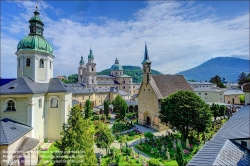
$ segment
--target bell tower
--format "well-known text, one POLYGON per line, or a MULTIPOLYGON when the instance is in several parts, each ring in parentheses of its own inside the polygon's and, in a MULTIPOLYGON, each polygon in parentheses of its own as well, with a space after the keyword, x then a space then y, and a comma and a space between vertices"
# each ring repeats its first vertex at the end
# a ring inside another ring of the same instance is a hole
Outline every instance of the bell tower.
POLYGON ((40 13, 38 12, 38 8, 37 6, 35 11, 34 12, 34 16, 29 20, 30 26, 29 24, 30 33, 19 42, 17 46, 17 52, 15 53, 17 56, 17 78, 22 76, 31 78, 34 81, 40 83, 48 83, 51 77, 52 79, 53 77, 53 62, 54 58, 53 51, 51 44, 43 37, 44 25, 41 18, 39 17, 40 13))
POLYGON ((96 87, 97 82, 96 75, 96 63, 94 63, 94 56, 92 52, 92 50, 90 47, 90 52, 88 56, 88 63, 86 64, 87 70, 87 78, 86 83, 87 81, 87 87, 96 87))
POLYGON ((145 47, 144 58, 143 62, 140 64, 142 64, 143 72, 143 83, 144 83, 148 84, 150 80, 151 76, 151 63, 152 63, 149 59, 148 51, 147 49, 147 45, 145 42, 145 47))

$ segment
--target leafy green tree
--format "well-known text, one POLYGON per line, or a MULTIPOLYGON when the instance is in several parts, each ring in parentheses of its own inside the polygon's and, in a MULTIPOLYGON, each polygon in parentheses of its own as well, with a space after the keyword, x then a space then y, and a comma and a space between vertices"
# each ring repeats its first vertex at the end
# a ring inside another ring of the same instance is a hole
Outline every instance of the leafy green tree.
POLYGON ((185 166, 187 163, 184 158, 184 155, 183 150, 180 144, 177 144, 177 149, 176 160, 178 164, 178 166, 185 166))
POLYGON ((115 139, 115 137, 114 137, 110 128, 107 127, 109 126, 102 124, 104 123, 98 123, 97 128, 96 126, 95 139, 96 146, 99 148, 103 148, 101 149, 105 148, 106 149, 106 153, 108 153, 110 146, 114 141, 115 139))
POLYGON ((220 105, 219 108, 219 116, 224 116, 225 118, 226 110, 227 110, 226 106, 222 105, 220 105))
POLYGON ((94 147, 93 149, 94 142, 93 133, 90 129, 89 122, 88 120, 84 120, 82 116, 82 113, 79 106, 77 105, 76 105, 71 109, 67 124, 64 123, 62 127, 63 131, 61 133, 62 138, 58 141, 55 142, 55 146, 60 150, 58 151, 53 153, 53 159, 54 165, 59 166, 63 166, 72 164, 72 162, 75 162, 79 164, 77 165, 95 165, 97 161, 94 152, 94 147))
POLYGON ((112 101, 113 107, 114 105, 114 109, 117 113, 119 110, 120 118, 124 118, 126 113, 126 111, 128 107, 125 100, 119 95, 115 96, 117 97, 112 101))
POLYGON ((244 104, 245 102, 245 95, 240 95, 239 98, 241 104, 244 104))
POLYGON ((145 132, 144 135, 144 137, 150 139, 148 140, 152 140, 154 136, 151 132, 145 132))
POLYGON ((106 116, 106 118, 108 118, 109 112, 109 107, 110 103, 109 100, 105 100, 104 103, 104 113, 106 116))
POLYGON ((197 132, 197 134, 199 139, 199 134, 205 132, 205 130, 211 126, 212 121, 211 119, 212 115, 211 111, 207 111, 210 110, 209 105, 207 104, 202 108, 205 110, 201 110, 202 113, 200 114, 201 118, 197 118, 195 122, 193 123, 195 123, 194 128, 197 132))
POLYGON ((226 88, 226 86, 222 83, 222 79, 217 75, 216 76, 211 78, 209 82, 217 84, 218 87, 222 88, 226 88))
POLYGON ((220 111, 219 113, 220 106, 218 104, 214 104, 214 102, 210 108, 212 113, 214 117, 214 122, 219 115, 220 117, 220 111))
POLYGON ((197 119, 205 121, 207 121, 211 120, 210 114, 206 112, 210 111, 207 106, 207 104, 198 96, 193 92, 187 91, 179 91, 175 93, 162 100, 161 105, 161 110, 159 111, 160 115, 161 122, 171 127, 176 129, 181 132, 183 138, 187 140, 189 131, 193 128, 197 128, 197 122, 196 124, 197 119))
POLYGON ((86 119, 90 118, 92 116, 92 112, 93 112, 91 108, 92 108, 92 105, 90 100, 88 100, 90 99, 86 100, 86 102, 84 106, 85 118, 86 119))

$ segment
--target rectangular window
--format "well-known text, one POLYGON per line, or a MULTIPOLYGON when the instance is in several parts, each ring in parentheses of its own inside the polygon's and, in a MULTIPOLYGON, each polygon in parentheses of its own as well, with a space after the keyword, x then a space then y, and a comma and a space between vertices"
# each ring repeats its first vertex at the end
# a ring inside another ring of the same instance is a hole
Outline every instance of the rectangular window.
POLYGON ((199 93, 197 94, 201 95, 201 93, 199 93))
POLYGON ((84 96, 82 96, 83 101, 84 100, 84 96))
POLYGON ((161 101, 158 101, 158 109, 161 109, 161 101))
POLYGON ((89 98, 90 100, 90 95, 89 98))
POLYGON ((204 94, 207 95, 207 93, 204 94))
POLYGON ((51 65, 52 65, 50 61, 50 68, 51 70, 51 65))

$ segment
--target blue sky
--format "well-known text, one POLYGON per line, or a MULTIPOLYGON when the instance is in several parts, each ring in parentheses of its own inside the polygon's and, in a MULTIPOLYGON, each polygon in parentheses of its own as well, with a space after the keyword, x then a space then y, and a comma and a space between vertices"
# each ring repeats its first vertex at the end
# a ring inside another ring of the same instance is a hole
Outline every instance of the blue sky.
MULTIPOLYGON (((145 41, 147 41, 149 56, 152 62, 152 68, 157 70, 165 74, 174 74, 194 67, 212 58, 220 56, 232 56, 245 59, 249 59, 249 2, 247 1, 176 1, 138 1, 134 2, 126 1, 80 1, 38 1, 40 16, 44 23, 44 36, 52 45, 54 49, 54 77, 58 75, 68 75, 76 73, 79 63, 82 54, 86 63, 90 47, 92 48, 98 71, 111 67, 117 57, 122 65, 131 65, 140 66, 143 59, 144 47, 145 41)), ((1 77, 7 78, 16 77, 16 47, 19 41, 29 33, 29 20, 33 15, 37 1, 1 1, 1 77)))

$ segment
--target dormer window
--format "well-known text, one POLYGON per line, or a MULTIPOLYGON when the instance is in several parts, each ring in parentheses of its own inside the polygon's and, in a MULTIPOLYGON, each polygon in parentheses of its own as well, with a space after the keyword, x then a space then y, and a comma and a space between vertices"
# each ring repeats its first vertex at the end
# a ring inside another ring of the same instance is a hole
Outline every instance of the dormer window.
POLYGON ((40 59, 40 63, 39 64, 40 68, 44 68, 44 60, 42 59, 40 59))

